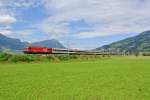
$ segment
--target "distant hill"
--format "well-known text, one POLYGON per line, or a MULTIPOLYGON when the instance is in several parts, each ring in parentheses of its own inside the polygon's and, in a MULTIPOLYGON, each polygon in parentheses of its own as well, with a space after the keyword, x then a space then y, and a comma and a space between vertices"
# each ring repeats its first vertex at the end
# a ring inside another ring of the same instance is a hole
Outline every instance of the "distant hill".
POLYGON ((54 39, 50 40, 48 40, 37 42, 32 43, 32 45, 36 46, 40 46, 52 48, 63 48, 61 49, 65 48, 60 42, 54 39))
POLYGON ((23 42, 22 42, 18 39, 11 38, 4 35, 0 33, 0 51, 2 51, 7 52, 5 51, 9 52, 7 51, 11 52, 20 53, 24 47, 25 49, 25 47, 30 45, 37 46, 42 46, 47 47, 54 48, 58 47, 56 48, 66 48, 58 41, 53 39, 51 40, 47 40, 33 43, 23 42))
POLYGON ((113 43, 108 45, 105 45, 101 47, 96 49, 97 50, 110 50, 114 51, 127 52, 133 53, 136 52, 150 52, 150 31, 146 31, 134 37, 132 37, 116 42, 113 43))
POLYGON ((0 34, 0 49, 1 51, 6 49, 19 50, 20 50, 25 47, 28 43, 26 42, 22 42, 18 39, 11 38, 4 36, 6 35, 0 34))

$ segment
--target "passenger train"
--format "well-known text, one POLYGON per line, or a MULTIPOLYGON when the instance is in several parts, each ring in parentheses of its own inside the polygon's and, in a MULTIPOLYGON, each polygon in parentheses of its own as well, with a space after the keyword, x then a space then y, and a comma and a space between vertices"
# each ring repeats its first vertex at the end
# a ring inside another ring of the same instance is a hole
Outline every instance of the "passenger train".
POLYGON ((25 53, 23 54, 74 54, 83 55, 81 54, 86 55, 107 55, 110 53, 103 53, 99 51, 85 50, 70 49, 65 49, 51 48, 44 47, 38 46, 30 46, 25 48, 24 48, 23 52, 25 53))

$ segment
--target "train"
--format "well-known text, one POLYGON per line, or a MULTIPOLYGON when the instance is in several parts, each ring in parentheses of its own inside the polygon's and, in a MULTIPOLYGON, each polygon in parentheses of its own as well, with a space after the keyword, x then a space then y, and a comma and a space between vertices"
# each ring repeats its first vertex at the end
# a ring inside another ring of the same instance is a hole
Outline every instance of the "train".
POLYGON ((70 49, 66 49, 52 48, 37 46, 30 46, 23 49, 24 54, 74 54, 78 55, 76 54, 81 55, 109 55, 109 53, 105 52, 104 54, 104 52, 89 50, 84 50, 70 49))

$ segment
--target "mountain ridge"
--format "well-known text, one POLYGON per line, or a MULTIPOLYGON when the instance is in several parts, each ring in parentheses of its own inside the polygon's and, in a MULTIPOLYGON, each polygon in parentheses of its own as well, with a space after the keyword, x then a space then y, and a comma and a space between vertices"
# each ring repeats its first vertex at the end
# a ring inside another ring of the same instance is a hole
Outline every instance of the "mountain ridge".
POLYGON ((42 46, 46 47, 53 48, 56 46, 58 47, 56 48, 65 48, 60 42, 54 39, 41 41, 32 43, 26 42, 22 42, 20 39, 12 38, 6 36, 1 33, 0 34, 0 51, 3 51, 7 49, 16 50, 21 50, 26 47, 30 45, 37 46, 42 46))
POLYGON ((45 40, 37 42, 31 43, 31 45, 38 46, 48 47, 51 48, 62 48, 63 49, 67 47, 65 47, 58 41, 54 39, 50 39, 52 40, 45 40))
POLYGON ((96 50, 108 50, 112 51, 127 52, 133 53, 136 52, 150 52, 150 29, 149 31, 145 31, 141 33, 138 35, 131 37, 115 42, 112 43, 107 45, 101 46, 103 47, 96 48, 96 50))

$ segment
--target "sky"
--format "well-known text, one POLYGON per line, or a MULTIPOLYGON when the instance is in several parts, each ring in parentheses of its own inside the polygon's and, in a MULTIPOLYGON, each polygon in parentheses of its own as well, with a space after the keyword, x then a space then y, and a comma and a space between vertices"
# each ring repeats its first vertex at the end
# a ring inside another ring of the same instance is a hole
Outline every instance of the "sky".
POLYGON ((91 49, 99 47, 103 45, 129 37, 137 35, 137 34, 150 29, 150 0, 0 0, 0 33, 10 37, 22 39, 20 40, 24 41, 33 42, 51 39, 56 39, 58 40, 67 47, 74 48, 87 49, 91 49))

